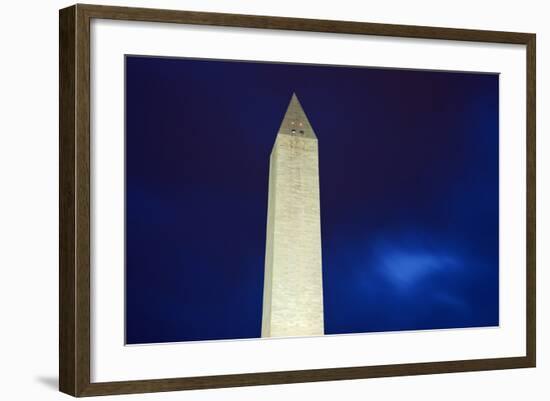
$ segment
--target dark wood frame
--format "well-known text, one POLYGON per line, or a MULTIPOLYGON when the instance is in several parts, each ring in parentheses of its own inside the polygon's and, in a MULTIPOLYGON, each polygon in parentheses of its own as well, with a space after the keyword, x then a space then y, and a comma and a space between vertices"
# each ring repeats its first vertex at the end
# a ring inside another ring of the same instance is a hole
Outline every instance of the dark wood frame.
POLYGON ((60 100, 59 109, 60 139, 60 193, 59 214, 60 218, 59 345, 59 390, 74 396, 85 396, 271 384, 350 379, 533 367, 536 363, 535 190, 535 110, 536 34, 396 25, 355 22, 196 12, 88 5, 79 4, 60 10, 59 16, 60 100), (467 41, 505 43, 526 45, 527 88, 527 175, 527 179, 526 304, 526 356, 501 358, 306 370, 147 380, 90 383, 90 47, 90 22, 92 18, 273 29, 467 41))

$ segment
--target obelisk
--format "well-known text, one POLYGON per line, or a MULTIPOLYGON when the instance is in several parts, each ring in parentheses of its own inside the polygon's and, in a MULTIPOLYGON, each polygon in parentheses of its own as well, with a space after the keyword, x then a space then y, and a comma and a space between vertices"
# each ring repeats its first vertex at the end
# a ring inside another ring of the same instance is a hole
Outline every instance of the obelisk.
POLYGON ((263 302, 262 329, 262 337, 299 336, 324 335, 322 268, 318 154, 318 141, 311 125, 296 95, 293 94, 275 140, 270 159, 268 209, 263 302))

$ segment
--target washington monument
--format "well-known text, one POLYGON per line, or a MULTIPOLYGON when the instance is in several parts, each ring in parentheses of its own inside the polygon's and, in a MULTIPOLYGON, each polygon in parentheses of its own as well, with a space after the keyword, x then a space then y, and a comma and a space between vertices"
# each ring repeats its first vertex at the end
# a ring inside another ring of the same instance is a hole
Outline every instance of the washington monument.
POLYGON ((270 158, 268 210, 264 282, 262 326, 262 337, 297 336, 324 335, 320 213, 319 190, 318 148, 317 138, 296 95, 293 94, 277 134, 270 158))

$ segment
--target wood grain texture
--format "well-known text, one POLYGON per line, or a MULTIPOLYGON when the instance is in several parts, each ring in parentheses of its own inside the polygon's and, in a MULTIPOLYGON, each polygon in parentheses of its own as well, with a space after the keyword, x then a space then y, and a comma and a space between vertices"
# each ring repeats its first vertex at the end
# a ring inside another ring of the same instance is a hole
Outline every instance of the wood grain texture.
POLYGON ((535 34, 505 32, 322 20, 133 8, 79 4, 59 11, 60 74, 59 81, 60 167, 59 222, 60 226, 59 245, 59 386, 61 391, 74 396, 85 396, 274 384, 457 372, 534 367, 536 363, 536 297, 535 246, 536 192, 535 183, 536 57, 535 34), (415 38, 521 44, 526 46, 527 86, 527 250, 526 267, 527 289, 526 356, 521 357, 341 368, 162 379, 95 383, 90 383, 90 100, 90 22, 91 18, 237 27, 415 38))
POLYGON ((75 207, 74 203, 75 193, 75 171, 74 167, 75 151, 74 147, 75 123, 75 103, 76 99, 75 84, 75 7, 71 7, 60 12, 59 21, 59 125, 60 129, 59 142, 59 270, 59 387, 61 391, 71 394, 75 394, 75 386, 74 373, 76 369, 74 354, 76 350, 75 313, 75 246, 75 207))
POLYGON ((517 358, 504 358, 407 364, 360 367, 322 369, 275 372, 182 378, 96 383, 91 385, 80 395, 89 396, 170 391, 262 385, 324 381, 333 380, 350 380, 372 378, 446 373, 476 371, 519 368, 532 367, 524 356, 517 358))
POLYGON ((527 94, 527 135, 526 139, 527 145, 527 173, 526 180, 527 184, 526 203, 527 208, 526 225, 526 292, 527 296, 526 303, 526 331, 527 337, 526 341, 527 357, 532 367, 536 366, 536 35, 531 35, 527 43, 527 58, 526 62, 527 66, 526 86, 527 94))
POLYGON ((77 7, 76 12, 76 103, 75 168, 76 172, 75 195, 76 242, 75 240, 76 256, 75 260, 76 268, 76 354, 76 390, 79 395, 90 385, 90 61, 90 21, 88 16, 77 7))
POLYGON ((252 28, 338 33, 417 38, 488 42, 526 44, 531 34, 525 33, 447 28, 373 23, 295 18, 249 15, 154 9, 88 5, 83 4, 77 6, 92 18, 105 18, 121 20, 180 23, 189 24, 252 28))

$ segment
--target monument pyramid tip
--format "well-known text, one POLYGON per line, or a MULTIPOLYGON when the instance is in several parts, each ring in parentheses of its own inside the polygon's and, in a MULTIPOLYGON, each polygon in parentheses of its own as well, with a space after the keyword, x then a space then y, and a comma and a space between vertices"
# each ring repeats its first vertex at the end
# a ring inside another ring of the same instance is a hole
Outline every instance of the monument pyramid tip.
POLYGON ((279 130, 279 133, 284 134, 299 136, 307 138, 317 138, 297 96, 296 92, 293 90, 291 98, 279 130))

